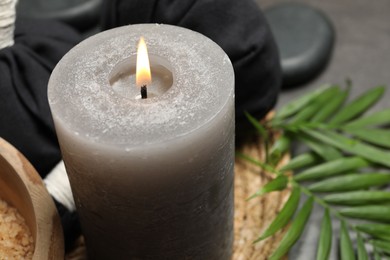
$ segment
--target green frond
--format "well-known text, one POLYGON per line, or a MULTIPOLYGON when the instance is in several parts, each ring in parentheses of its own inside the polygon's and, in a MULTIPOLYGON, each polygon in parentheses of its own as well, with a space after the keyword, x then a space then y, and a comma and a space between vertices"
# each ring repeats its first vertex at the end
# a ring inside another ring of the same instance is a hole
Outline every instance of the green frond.
POLYGON ((351 157, 349 158, 341 158, 323 163, 310 168, 297 174, 294 178, 297 181, 301 181, 314 180, 324 178, 341 174, 348 171, 352 171, 368 166, 370 163, 366 160, 360 157, 351 157))
POLYGON ((281 259, 301 236, 310 216, 314 202, 325 208, 318 239, 316 260, 328 259, 332 245, 332 219, 339 219, 341 226, 338 245, 341 259, 345 260, 354 259, 365 260, 369 259, 367 243, 374 249, 374 259, 385 259, 390 253, 390 191, 383 188, 390 185, 390 130, 390 108, 369 114, 367 111, 380 100, 385 90, 384 86, 370 89, 358 97, 347 103, 350 92, 350 86, 345 89, 335 86, 327 85, 290 102, 277 111, 275 117, 264 125, 247 114, 248 119, 262 136, 272 136, 272 131, 277 131, 283 135, 273 144, 267 157, 272 159, 264 163, 241 154, 237 155, 269 172, 276 173, 277 177, 256 192, 250 198, 291 186, 293 190, 288 200, 272 222, 255 242, 268 238, 290 224, 279 245, 268 259, 281 259), (308 149, 303 153, 297 155, 277 171, 274 165, 288 149, 296 143, 308 149), (302 207, 298 206, 302 191, 308 196, 302 207), (291 178, 284 175, 287 171, 296 171, 291 178), (356 241, 352 242, 351 236, 356 237, 356 241))
POLYGON ((324 201, 330 204, 341 205, 351 205, 349 206, 358 205, 367 205, 381 203, 390 203, 390 191, 374 190, 361 190, 359 191, 346 192, 338 193, 334 193, 327 195, 323 197, 324 201))
POLYGON ((341 222, 340 237, 340 251, 341 259, 346 260, 354 260, 355 258, 352 242, 350 237, 349 234, 345 221, 342 220, 341 222))
POLYGON ((337 89, 337 93, 335 93, 329 101, 328 99, 326 104, 322 104, 322 108, 317 111, 310 121, 313 122, 323 122, 334 114, 342 105, 345 101, 349 94, 349 89, 343 90, 337 89))
POLYGON ((308 152, 310 153, 304 153, 297 156, 291 159, 286 165, 282 166, 280 170, 283 171, 294 170, 299 169, 305 167, 311 166, 316 163, 318 163, 321 161, 319 156, 312 152, 308 152))
POLYGON ((321 94, 313 98, 311 102, 304 107, 299 111, 290 119, 289 124, 295 124, 310 121, 317 113, 317 112, 332 100, 335 95, 336 97, 339 91, 340 91, 338 87, 334 86, 333 86, 324 90, 321 94))
POLYGON ((287 187, 288 181, 288 177, 287 177, 284 175, 279 175, 274 179, 269 182, 261 188, 255 193, 246 200, 250 200, 254 198, 270 192, 283 190, 284 189, 287 187))
POLYGON ((300 197, 300 192, 299 188, 294 187, 292 191, 289 198, 285 204, 282 209, 270 225, 259 238, 254 241, 254 243, 256 243, 268 237, 273 235, 278 231, 287 225, 290 220, 295 212, 298 206, 300 197))
POLYGON ((357 250, 358 260, 368 260, 369 258, 367 251, 365 247, 363 239, 360 233, 358 233, 357 244, 357 250))
POLYGON ((327 84, 325 85, 324 85, 312 92, 310 92, 297 99, 292 101, 288 103, 282 107, 277 111, 273 120, 277 121, 278 120, 284 119, 296 113, 306 106, 308 104, 315 98, 323 93, 330 86, 327 84))
POLYGON ((350 122, 343 126, 342 125, 342 129, 357 129, 366 128, 374 126, 378 126, 389 125, 390 123, 390 108, 388 108, 383 110, 358 118, 350 122))
POLYGON ((362 206, 358 206, 341 208, 339 211, 340 214, 346 217, 357 219, 367 220, 390 223, 390 205, 366 205, 362 206))
POLYGON ((290 227, 282 239, 278 247, 269 258, 269 260, 277 260, 284 256, 288 251, 291 248, 301 235, 308 220, 310 216, 313 205, 313 198, 311 197, 306 200, 306 201, 292 222, 290 227))
POLYGON ((338 159, 343 157, 342 153, 337 148, 330 146, 324 142, 319 141, 314 138, 311 137, 306 135, 300 135, 296 136, 296 139, 309 147, 312 151, 318 155, 326 161, 330 161, 338 159))
POLYGON ((367 91, 357 98, 342 108, 329 122, 331 124, 340 124, 355 118, 363 113, 369 109, 373 105, 384 95, 385 89, 383 86, 378 86, 380 87, 373 88, 367 91))
POLYGON ((386 129, 364 128, 345 128, 344 131, 352 135, 361 140, 372 144, 378 146, 388 148, 390 148, 390 131, 386 129))
POLYGON ((321 225, 320 235, 317 248, 317 254, 316 259, 319 260, 328 260, 330 252, 332 245, 332 225, 329 211, 327 208, 324 212, 324 214, 321 225))
POLYGON ((377 148, 373 146, 367 144, 355 139, 351 139, 335 132, 327 130, 320 131, 316 131, 308 129, 302 131, 307 134, 313 138, 327 144, 331 146, 342 150, 349 153, 360 156, 368 160, 382 165, 389 168, 390 166, 390 155, 389 151, 377 148))

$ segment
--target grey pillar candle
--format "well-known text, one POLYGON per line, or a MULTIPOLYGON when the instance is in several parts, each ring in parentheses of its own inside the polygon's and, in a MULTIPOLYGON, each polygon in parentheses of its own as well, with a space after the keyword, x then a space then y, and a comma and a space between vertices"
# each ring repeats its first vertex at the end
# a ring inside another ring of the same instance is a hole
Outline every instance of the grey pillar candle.
POLYGON ((80 218, 89 257, 95 259, 226 259, 231 258, 233 235, 234 98, 234 74, 230 60, 220 47, 205 36, 187 29, 167 25, 143 24, 122 27, 103 32, 84 41, 67 53, 54 69, 49 82, 48 96, 59 141, 80 218), (145 39, 148 47, 153 81, 148 88, 148 99, 139 99, 134 77, 137 43, 142 35, 145 39))

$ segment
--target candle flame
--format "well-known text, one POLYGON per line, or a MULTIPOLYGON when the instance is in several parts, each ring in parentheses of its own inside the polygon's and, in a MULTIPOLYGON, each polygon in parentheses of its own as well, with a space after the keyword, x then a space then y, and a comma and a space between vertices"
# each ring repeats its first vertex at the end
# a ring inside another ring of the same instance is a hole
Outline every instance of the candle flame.
POLYGON ((151 83, 152 80, 151 77, 150 65, 148 55, 147 49, 145 41, 143 37, 141 37, 138 44, 137 52, 136 73, 136 85, 140 87, 145 86, 151 83))

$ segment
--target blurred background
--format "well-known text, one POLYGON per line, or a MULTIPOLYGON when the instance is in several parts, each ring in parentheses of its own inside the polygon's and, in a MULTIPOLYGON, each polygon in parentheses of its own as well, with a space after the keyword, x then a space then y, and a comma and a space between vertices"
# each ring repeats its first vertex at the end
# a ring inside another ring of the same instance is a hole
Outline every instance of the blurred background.
MULTIPOLYGON (((389 16, 390 8, 390 1, 386 0, 367 1, 363 0, 330 0, 326 1, 316 0, 301 0, 297 1, 275 0, 254 0, 266 15, 274 8, 293 3, 300 3, 317 10, 328 20, 334 31, 333 44, 330 48, 329 56, 324 65, 304 82, 300 82, 292 87, 284 87, 279 99, 278 106, 279 106, 311 89, 315 88, 324 83, 344 84, 347 78, 351 79, 353 84, 352 97, 357 96, 366 89, 378 85, 387 85, 390 81, 390 20, 389 16)), ((19 0, 17 11, 18 16, 41 18, 56 18, 69 24, 78 30, 86 37, 100 31, 99 24, 99 19, 102 13, 103 0, 70 0, 66 1, 56 0, 49 1, 41 0, 19 0)), ((283 40, 288 45, 298 37, 298 42, 301 35, 289 35, 283 40)), ((385 106, 390 97, 390 93, 387 92, 379 107, 385 106)), ((294 26, 292 22, 288 25, 294 26)))
MULTIPOLYGON (((295 98, 326 83, 345 85, 348 78, 352 81, 351 99, 372 87, 380 85, 390 85, 390 0, 369 1, 365 0, 306 0, 294 1, 272 0, 255 0, 269 21, 272 30, 282 25, 272 23, 286 22, 283 32, 275 32, 281 55, 281 63, 286 59, 294 44, 300 51, 292 54, 302 58, 293 66, 300 66, 302 62, 306 64, 311 64, 304 58, 311 58, 318 62, 318 56, 308 57, 305 53, 308 49, 303 44, 316 44, 320 46, 316 55, 325 55, 322 60, 322 64, 313 72, 313 66, 306 66, 301 72, 300 79, 290 85, 286 80, 282 88, 277 105, 278 107, 295 98), (309 17, 309 22, 298 24, 299 19, 307 18, 304 12, 301 16, 294 12, 289 13, 291 20, 283 20, 275 10, 288 6, 290 8, 292 3, 298 3, 305 10, 315 10, 320 19, 315 21, 320 23, 324 21, 329 31, 323 33, 321 24, 312 24, 309 17), (289 26, 299 26, 290 31, 289 26), (296 30, 303 33, 293 33, 296 30)), ((38 18, 56 18, 69 24, 80 32, 86 37, 100 31, 99 20, 102 10, 102 0, 53 0, 49 1, 37 0, 20 0, 17 9, 17 15, 38 18)), ((317 239, 310 239, 317 236, 322 213, 318 207, 314 210, 319 214, 312 214, 311 223, 305 231, 303 237, 290 253, 290 259, 314 259, 317 239)), ((384 97, 374 109, 390 107, 390 91, 387 91, 384 97)), ((332 252, 332 259, 336 259, 336 252, 332 252)))

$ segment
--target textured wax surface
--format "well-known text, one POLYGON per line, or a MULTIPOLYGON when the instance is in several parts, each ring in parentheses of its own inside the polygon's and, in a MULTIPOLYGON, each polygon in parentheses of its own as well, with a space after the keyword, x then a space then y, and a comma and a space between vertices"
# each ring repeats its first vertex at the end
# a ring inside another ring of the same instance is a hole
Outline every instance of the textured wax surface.
POLYGON ((172 139, 195 130, 205 124, 215 116, 226 101, 226 97, 233 95, 234 73, 229 59, 218 45, 209 43, 212 41, 198 33, 188 33, 187 29, 170 26, 163 26, 155 24, 150 25, 135 25, 107 31, 92 37, 81 43, 69 52, 56 67, 50 79, 48 92, 50 104, 55 120, 59 120, 64 127, 71 129, 81 137, 104 144, 111 144, 120 145, 126 149, 143 144, 150 144, 172 139), (148 46, 148 51, 153 55, 157 55, 171 64, 173 76, 173 86, 161 96, 145 100, 127 99, 115 93, 109 83, 109 75, 116 64, 128 57, 136 55, 136 46, 140 36, 144 36, 148 46))

